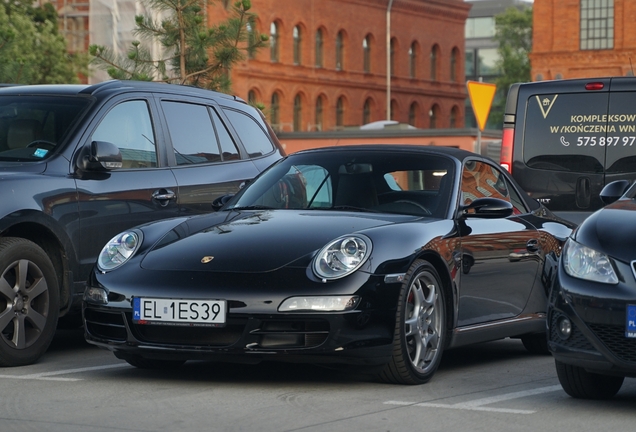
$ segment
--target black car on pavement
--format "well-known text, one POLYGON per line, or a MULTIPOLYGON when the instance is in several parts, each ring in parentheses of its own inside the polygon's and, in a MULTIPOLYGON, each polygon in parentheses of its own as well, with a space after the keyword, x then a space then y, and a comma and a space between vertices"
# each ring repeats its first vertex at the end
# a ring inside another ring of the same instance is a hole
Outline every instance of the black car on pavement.
POLYGON ((555 359, 558 377, 565 391, 572 397, 590 399, 604 399, 613 397, 620 389, 625 377, 636 377, 636 185, 627 180, 618 180, 605 186, 600 195, 607 206, 588 217, 573 233, 565 245, 549 302, 548 336, 550 349, 555 359))
POLYGON ((0 366, 24 365, 35 361, 45 352, 53 337, 59 315, 64 325, 81 325, 80 307, 86 279, 103 245, 115 234, 136 225, 170 217, 191 215, 211 211, 211 202, 219 196, 238 191, 240 186, 283 156, 282 148, 260 112, 236 97, 186 86, 127 81, 110 81, 94 85, 57 85, 13 86, 0 89, 0 276, 0 366))
POLYGON ((547 353, 545 314, 549 283, 563 242, 570 234, 572 225, 559 219, 522 192, 495 162, 463 150, 425 146, 371 145, 309 150, 291 154, 264 172, 215 213, 165 220, 122 231, 104 246, 88 282, 83 309, 86 339, 140 368, 173 367, 191 359, 245 362, 278 361, 347 364, 376 369, 384 381, 408 384, 426 383, 434 374, 445 349, 509 337, 520 338, 529 351, 547 353))

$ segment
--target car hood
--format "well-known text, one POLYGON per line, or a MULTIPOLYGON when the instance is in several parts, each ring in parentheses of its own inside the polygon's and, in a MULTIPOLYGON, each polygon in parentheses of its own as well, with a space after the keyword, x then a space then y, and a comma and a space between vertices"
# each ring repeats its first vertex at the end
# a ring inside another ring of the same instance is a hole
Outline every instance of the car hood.
POLYGON ((636 252, 634 248, 636 241, 636 201, 632 199, 624 199, 615 202, 591 215, 581 224, 576 232, 576 241, 594 249, 605 253, 614 258, 624 262, 630 262, 636 259, 636 252))
POLYGON ((43 172, 46 167, 45 163, 24 162, 6 161, 0 161, 0 180, 11 178, 22 175, 29 174, 39 173, 43 172))
POLYGON ((267 210, 243 212, 222 212, 188 219, 167 233, 146 255, 140 265, 145 269, 183 271, 263 272, 275 270, 287 265, 306 266, 315 252, 339 236, 378 227, 420 219, 412 216, 381 214, 322 211, 267 210))

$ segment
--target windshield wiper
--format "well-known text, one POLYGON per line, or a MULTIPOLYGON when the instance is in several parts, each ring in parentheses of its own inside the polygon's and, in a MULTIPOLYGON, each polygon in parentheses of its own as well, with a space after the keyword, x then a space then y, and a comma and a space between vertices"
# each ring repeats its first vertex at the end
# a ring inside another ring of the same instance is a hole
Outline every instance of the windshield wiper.
POLYGON ((228 211, 232 211, 249 210, 264 210, 275 209, 272 207, 260 205, 252 205, 248 206, 232 207, 224 210, 228 211))
POLYGON ((334 206, 330 208, 321 208, 324 210, 341 210, 350 211, 369 212, 378 213, 378 211, 369 208, 359 207, 347 205, 340 205, 338 206, 334 206))

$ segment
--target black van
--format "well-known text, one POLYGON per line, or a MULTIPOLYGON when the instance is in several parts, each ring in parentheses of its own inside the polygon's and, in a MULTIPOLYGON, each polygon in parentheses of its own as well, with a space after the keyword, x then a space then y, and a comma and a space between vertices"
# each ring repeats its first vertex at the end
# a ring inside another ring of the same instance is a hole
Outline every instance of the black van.
POLYGON ((500 165, 508 169, 523 189, 559 216, 577 223, 602 206, 599 194, 604 185, 618 179, 636 180, 636 77, 632 77, 562 80, 515 84, 509 89, 504 120, 500 165))

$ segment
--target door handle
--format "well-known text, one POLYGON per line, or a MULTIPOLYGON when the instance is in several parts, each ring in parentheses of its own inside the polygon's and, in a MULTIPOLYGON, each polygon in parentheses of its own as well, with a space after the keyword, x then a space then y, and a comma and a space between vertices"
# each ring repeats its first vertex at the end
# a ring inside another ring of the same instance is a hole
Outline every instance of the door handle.
POLYGON ((539 249, 539 243, 537 239, 531 239, 530 241, 529 239, 526 245, 526 249, 531 252, 537 252, 539 249))
POLYGON ((160 205, 164 207, 168 205, 170 200, 175 199, 176 195, 173 191, 166 189, 161 189, 156 191, 152 194, 153 201, 154 200, 159 201, 160 205))

